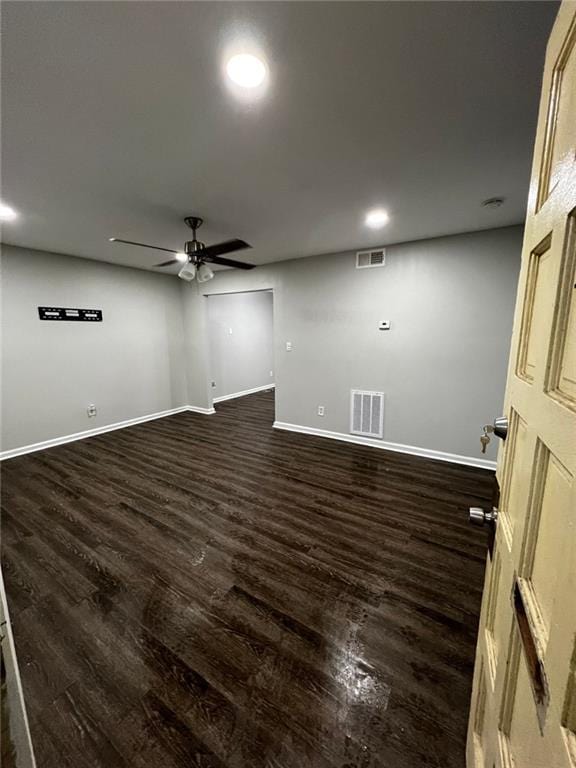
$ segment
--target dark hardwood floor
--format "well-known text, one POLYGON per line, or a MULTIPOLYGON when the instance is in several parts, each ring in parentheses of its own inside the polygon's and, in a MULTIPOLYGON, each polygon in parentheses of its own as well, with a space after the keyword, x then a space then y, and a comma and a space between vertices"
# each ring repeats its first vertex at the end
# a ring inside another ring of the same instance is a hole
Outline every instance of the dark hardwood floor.
POLYGON ((491 502, 493 473, 271 429, 274 395, 266 392, 219 405, 215 417, 185 413, 14 459, 2 464, 3 569, 39 768, 189 768, 193 766, 241 768, 463 768, 467 716, 486 547, 484 532, 467 525, 467 506, 491 502))

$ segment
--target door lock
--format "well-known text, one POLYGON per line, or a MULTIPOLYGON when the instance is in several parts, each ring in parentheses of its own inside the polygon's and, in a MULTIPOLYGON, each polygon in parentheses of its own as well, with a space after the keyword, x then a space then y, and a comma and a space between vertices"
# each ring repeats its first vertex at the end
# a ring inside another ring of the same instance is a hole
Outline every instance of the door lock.
POLYGON ((484 454, 488 445, 490 442, 490 434, 493 434, 504 441, 506 438, 508 431, 508 420, 507 416, 502 416, 494 419, 493 425, 488 424, 483 427, 483 433, 480 438, 481 448, 481 452, 484 454))
POLYGON ((481 526, 488 524, 496 524, 498 517, 498 510, 494 506, 491 511, 486 511, 479 507, 469 507, 469 522, 474 525, 481 526))
POLYGON ((509 425, 507 416, 501 416, 494 419, 493 426, 493 431, 494 435, 502 439, 502 440, 506 440, 509 425))

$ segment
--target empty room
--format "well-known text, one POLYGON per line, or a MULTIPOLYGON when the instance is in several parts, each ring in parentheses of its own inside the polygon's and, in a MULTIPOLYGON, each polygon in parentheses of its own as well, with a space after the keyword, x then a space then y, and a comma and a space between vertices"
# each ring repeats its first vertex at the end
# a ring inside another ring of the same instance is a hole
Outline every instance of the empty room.
POLYGON ((6 0, 1 3, 1 115, 0 627, 1 764, 10 768, 576 768, 576 1, 289 2, 6 0))

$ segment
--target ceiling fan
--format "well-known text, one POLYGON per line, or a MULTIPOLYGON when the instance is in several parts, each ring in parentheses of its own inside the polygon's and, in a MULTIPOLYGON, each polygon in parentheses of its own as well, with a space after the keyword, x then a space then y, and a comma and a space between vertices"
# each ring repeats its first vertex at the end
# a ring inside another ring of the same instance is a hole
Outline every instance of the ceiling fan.
POLYGON ((222 258, 220 255, 252 247, 241 239, 234 239, 207 246, 196 238, 196 230, 202 225, 203 219, 193 216, 188 216, 183 221, 192 229, 193 238, 185 243, 183 252, 138 242, 130 241, 114 237, 109 238, 110 242, 114 242, 148 248, 173 253, 176 257, 153 266, 158 267, 164 267, 171 266, 180 262, 185 262, 178 275, 182 279, 190 281, 196 277, 199 283, 213 278, 213 273, 207 263, 212 263, 246 270, 254 268, 255 265, 226 258, 222 258))

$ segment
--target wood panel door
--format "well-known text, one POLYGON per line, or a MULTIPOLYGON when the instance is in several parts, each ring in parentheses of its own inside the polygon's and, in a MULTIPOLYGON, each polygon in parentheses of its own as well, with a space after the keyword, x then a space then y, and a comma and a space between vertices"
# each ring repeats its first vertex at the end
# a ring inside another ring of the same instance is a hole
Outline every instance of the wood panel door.
POLYGON ((505 402, 510 429, 500 451, 497 472, 501 494, 494 550, 488 561, 476 659, 467 748, 467 768, 576 768, 576 426, 576 2, 562 3, 548 45, 533 166, 505 402))

